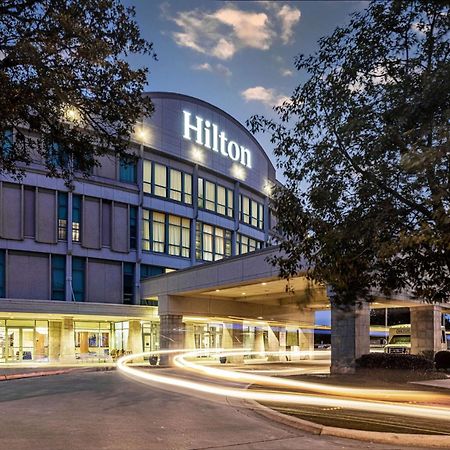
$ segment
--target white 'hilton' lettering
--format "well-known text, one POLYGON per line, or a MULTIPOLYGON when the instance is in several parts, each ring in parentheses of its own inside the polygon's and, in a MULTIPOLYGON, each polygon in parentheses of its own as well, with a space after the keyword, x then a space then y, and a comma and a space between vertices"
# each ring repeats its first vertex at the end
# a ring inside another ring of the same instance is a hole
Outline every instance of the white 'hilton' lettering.
POLYGON ((252 168, 251 159, 251 153, 249 149, 240 145, 234 141, 228 139, 224 131, 220 131, 217 125, 207 120, 205 121, 198 116, 195 116, 195 124, 191 124, 191 113, 183 110, 184 120, 184 132, 183 137, 187 140, 191 141, 191 130, 194 134, 196 144, 201 145, 230 159, 241 164, 246 167, 252 168))

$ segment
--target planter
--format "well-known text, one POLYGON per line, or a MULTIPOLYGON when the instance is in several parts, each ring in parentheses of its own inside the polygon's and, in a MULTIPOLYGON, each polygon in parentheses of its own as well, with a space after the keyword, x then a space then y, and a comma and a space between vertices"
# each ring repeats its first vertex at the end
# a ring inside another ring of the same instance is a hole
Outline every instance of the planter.
POLYGON ((158 356, 150 356, 149 359, 149 363, 152 367, 153 366, 157 365, 158 361, 158 356))
POLYGON ((221 364, 225 364, 227 361, 227 357, 223 356, 219 357, 219 360, 221 364))

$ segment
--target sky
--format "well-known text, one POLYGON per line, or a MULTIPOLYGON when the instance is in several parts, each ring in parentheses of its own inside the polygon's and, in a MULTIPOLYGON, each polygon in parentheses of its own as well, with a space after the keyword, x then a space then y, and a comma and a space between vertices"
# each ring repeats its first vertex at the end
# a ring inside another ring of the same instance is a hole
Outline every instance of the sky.
MULTIPOLYGON (((148 66, 149 70, 147 90, 176 92, 200 98, 222 109, 244 124, 254 113, 274 117, 272 107, 289 97, 294 88, 304 80, 294 67, 294 58, 299 54, 309 54, 317 50, 317 42, 320 37, 331 34, 336 27, 347 23, 351 13, 364 9, 368 3, 364 1, 241 1, 235 2, 204 0, 161 1, 155 0, 123 0, 124 5, 136 7, 136 19, 146 40, 153 42, 158 61, 145 56, 133 56, 129 58, 133 66, 148 66)), ((275 165, 271 144, 267 135, 258 135, 257 138, 275 165)))

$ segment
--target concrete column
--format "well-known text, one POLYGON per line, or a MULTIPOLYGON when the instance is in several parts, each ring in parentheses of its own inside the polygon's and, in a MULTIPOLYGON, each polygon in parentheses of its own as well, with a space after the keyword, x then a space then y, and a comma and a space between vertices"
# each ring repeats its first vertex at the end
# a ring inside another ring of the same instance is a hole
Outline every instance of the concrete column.
POLYGON ((48 330, 49 334, 48 349, 48 357, 50 362, 54 362, 59 360, 60 355, 61 335, 61 330, 62 326, 61 322, 57 321, 49 321, 49 326, 48 330))
MULTIPOLYGON (((129 328, 127 346, 127 350, 134 354, 143 352, 143 346, 142 329, 141 324, 139 320, 129 320, 129 328)), ((143 357, 132 360, 135 362, 143 361, 143 357)))
POLYGON ((195 348, 195 325, 191 323, 186 323, 184 324, 185 332, 185 337, 184 341, 185 343, 184 348, 194 350, 195 348))
POLYGON ((411 322, 411 354, 420 354, 424 352, 438 352, 441 348, 441 334, 442 310, 440 306, 436 305, 427 305, 423 306, 415 307, 410 308, 411 322))
POLYGON ((300 355, 300 359, 312 359, 314 350, 314 331, 315 315, 313 310, 303 310, 301 313, 301 321, 305 326, 298 330, 299 345, 301 354, 300 355))
MULTIPOLYGON (((160 350, 179 350, 183 349, 184 339, 184 328, 181 315, 165 314, 167 315, 160 315, 160 350)), ((160 360, 160 365, 172 365, 175 354, 170 354, 166 355, 161 355, 160 360)))
POLYGON ((259 354, 254 356, 258 357, 264 357, 265 353, 264 338, 264 332, 263 328, 259 327, 255 327, 255 336, 253 348, 253 351, 258 353, 259 354))
MULTIPOLYGON (((280 351, 279 331, 276 327, 268 326, 268 352, 276 352, 280 351)), ((268 361, 280 361, 280 357, 276 355, 270 355, 269 353, 268 357, 268 361)))
POLYGON ((331 309, 331 373, 337 374, 348 373, 353 373, 355 370, 355 360, 362 355, 370 353, 370 310, 367 303, 363 303, 361 306, 357 305, 350 306, 345 309, 340 308, 332 304, 331 309))
MULTIPOLYGON (((225 349, 243 349, 243 323, 225 323, 223 328, 222 347, 225 349)), ((239 355, 235 356, 227 356, 227 361, 231 363, 238 364, 243 363, 244 359, 244 355, 239 355)))
POLYGON ((60 362, 68 363, 72 363, 76 361, 75 356, 74 326, 74 322, 72 317, 64 317, 63 320, 61 329, 60 350, 60 362))

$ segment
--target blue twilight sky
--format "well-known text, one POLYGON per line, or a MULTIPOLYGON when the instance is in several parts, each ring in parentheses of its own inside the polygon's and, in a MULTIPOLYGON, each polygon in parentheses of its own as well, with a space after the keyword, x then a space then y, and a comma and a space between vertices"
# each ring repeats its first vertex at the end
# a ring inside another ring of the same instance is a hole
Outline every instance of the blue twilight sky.
MULTIPOLYGON (((138 57, 130 58, 132 65, 149 66, 148 90, 177 92, 200 98, 221 108, 243 123, 253 114, 265 114, 271 116, 271 107, 286 98, 301 81, 301 77, 294 67, 294 57, 301 53, 312 53, 317 47, 317 40, 321 37, 332 33, 335 27, 347 23, 350 13, 364 9, 369 4, 364 1, 243 1, 233 2, 205 0, 161 1, 155 0, 123 0, 124 5, 136 7, 136 18, 140 26, 143 37, 152 42, 158 57, 157 63, 150 58, 138 57)), ((274 162, 270 142, 266 136, 256 136, 274 162)))

